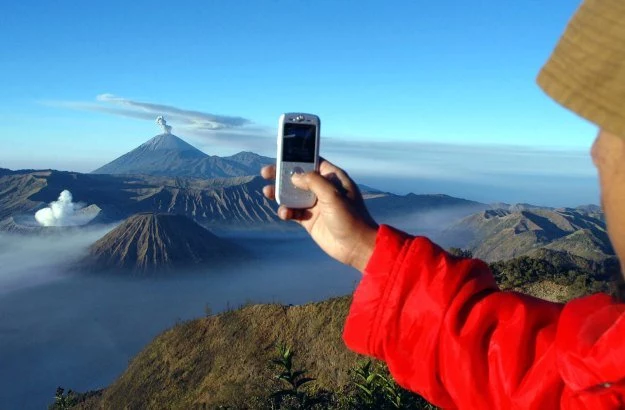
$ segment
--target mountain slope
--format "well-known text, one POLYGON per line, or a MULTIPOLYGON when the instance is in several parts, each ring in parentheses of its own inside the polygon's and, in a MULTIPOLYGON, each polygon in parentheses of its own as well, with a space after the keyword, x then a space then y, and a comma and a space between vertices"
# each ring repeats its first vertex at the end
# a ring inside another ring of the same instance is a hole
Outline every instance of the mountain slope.
POLYGON ((85 263, 98 270, 126 270, 144 274, 162 271, 174 271, 178 269, 199 265, 215 264, 240 255, 240 251, 232 244, 219 238, 186 217, 178 215, 145 213, 132 216, 92 245, 89 250, 90 254, 85 263))
MULTIPOLYGON (((42 190, 46 185, 45 176, 51 175, 49 171, 31 172, 26 171, 23 173, 12 173, 0 177, 0 220, 2 220, 16 214, 25 213, 33 213, 37 210, 43 207, 41 202, 36 200, 32 200, 31 196, 42 190)), ((50 202, 57 199, 61 189, 55 198, 51 198, 48 202, 50 202)))
POLYGON ((173 134, 165 133, 156 136, 138 147, 105 165, 93 171, 94 174, 118 174, 127 175, 140 174, 173 177, 179 176, 201 178, 232 177, 251 175, 258 175, 260 168, 264 165, 275 162, 276 160, 249 152, 242 152, 229 157, 209 156, 173 134))
POLYGON ((154 174, 163 175, 169 170, 173 171, 187 163, 193 163, 208 156, 176 136, 169 134, 161 134, 154 137, 145 143, 107 164, 93 171, 93 173, 100 174, 154 174))
POLYGON ((231 156, 223 157, 224 160, 233 162, 238 164, 242 167, 247 168, 245 175, 258 175, 262 167, 266 165, 276 164, 276 159, 259 155, 255 153, 246 151, 243 151, 238 153, 231 156))
POLYGON ((532 210, 511 211, 503 209, 489 210, 469 216, 445 230, 440 239, 441 243, 448 246, 467 248, 473 251, 474 256, 489 261, 505 260, 527 254, 540 248, 566 251, 591 260, 601 260, 614 254, 610 244, 602 214, 592 213, 571 209, 561 209, 557 210, 533 208, 532 210))
POLYGON ((33 224, 29 225, 25 224, 21 224, 12 217, 9 217, 3 220, 0 220, 0 233, 5 232, 14 234, 33 235, 38 235, 42 234, 47 231, 51 231, 56 230, 53 226, 51 230, 42 226, 37 226, 33 224))

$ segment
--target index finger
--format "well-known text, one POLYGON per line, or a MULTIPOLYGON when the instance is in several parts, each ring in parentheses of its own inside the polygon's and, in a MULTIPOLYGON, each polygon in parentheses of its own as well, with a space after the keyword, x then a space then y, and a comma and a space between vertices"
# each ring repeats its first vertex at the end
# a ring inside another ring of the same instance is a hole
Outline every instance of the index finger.
POLYGON ((261 176, 266 179, 271 180, 275 179, 276 168, 275 165, 266 165, 268 166, 264 166, 261 170, 261 176))
POLYGON ((342 185, 348 192, 352 197, 359 195, 359 189, 355 183, 343 169, 326 160, 321 157, 320 171, 321 175, 325 176, 329 175, 333 175, 339 180, 342 185))

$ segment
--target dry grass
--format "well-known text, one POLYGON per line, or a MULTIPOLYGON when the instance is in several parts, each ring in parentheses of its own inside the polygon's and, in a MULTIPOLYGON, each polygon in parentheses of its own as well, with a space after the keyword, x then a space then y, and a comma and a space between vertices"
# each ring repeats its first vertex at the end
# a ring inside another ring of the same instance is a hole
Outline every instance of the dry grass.
POLYGON ((336 390, 349 382, 348 370, 356 364, 359 357, 346 349, 341 338, 343 325, 352 298, 342 297, 318 303, 291 307, 276 305, 253 305, 211 317, 195 320, 178 325, 160 335, 132 360, 131 364, 119 379, 106 390, 99 401, 92 400, 87 407, 96 408, 213 408, 219 405, 232 404, 264 393, 273 376, 272 369, 268 366, 269 358, 274 357, 276 343, 284 342, 296 348, 296 367, 304 367, 315 377, 318 388, 336 390))

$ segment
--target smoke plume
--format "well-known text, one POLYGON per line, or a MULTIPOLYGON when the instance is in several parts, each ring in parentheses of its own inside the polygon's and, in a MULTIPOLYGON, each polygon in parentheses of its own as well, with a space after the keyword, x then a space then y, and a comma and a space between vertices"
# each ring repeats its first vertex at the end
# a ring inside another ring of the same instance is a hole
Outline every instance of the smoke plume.
POLYGON ((170 134, 172 129, 172 127, 168 125, 167 125, 166 121, 163 116, 158 116, 156 120, 156 122, 162 129, 163 133, 168 134, 170 134))
POLYGON ((73 198, 71 192, 67 190, 63 190, 59 196, 58 200, 51 202, 47 208, 44 208, 36 212, 35 218, 40 225, 48 227, 53 226, 67 226, 80 225, 87 222, 83 215, 77 215, 76 211, 81 208, 78 204, 72 202, 73 198))

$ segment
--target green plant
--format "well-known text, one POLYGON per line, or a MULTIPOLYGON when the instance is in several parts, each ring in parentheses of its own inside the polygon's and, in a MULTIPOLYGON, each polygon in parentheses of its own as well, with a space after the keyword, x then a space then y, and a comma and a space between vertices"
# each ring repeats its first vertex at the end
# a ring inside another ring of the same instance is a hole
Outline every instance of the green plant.
POLYGON ((405 396, 404 391, 393 380, 390 375, 378 374, 378 381, 381 388, 384 399, 385 402, 390 404, 393 408, 402 409, 404 403, 403 396, 405 396))
POLYGON ((418 395, 402 388, 393 380, 385 365, 378 364, 374 364, 370 359, 362 362, 352 369, 356 391, 351 400, 350 407, 357 409, 437 409, 418 395))
POLYGON ((355 377, 354 384, 357 389, 356 398, 357 403, 362 405, 366 408, 373 408, 376 400, 376 378, 379 376, 372 370, 373 362, 370 360, 360 362, 353 370, 353 373, 355 377))
POLYGON ((78 399, 75 393, 70 389, 65 394, 65 389, 59 386, 56 391, 54 398, 54 403, 48 407, 52 410, 62 410, 69 409, 74 405, 78 404, 78 399))
POLYGON ((277 358, 270 360, 277 368, 279 373, 274 377, 282 383, 283 388, 271 394, 274 403, 277 408, 290 407, 305 409, 310 408, 317 404, 320 400, 310 395, 304 387, 316 379, 306 376, 307 370, 303 369, 296 370, 293 363, 294 353, 291 348, 284 344, 280 344, 277 349, 277 358))

